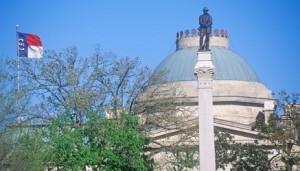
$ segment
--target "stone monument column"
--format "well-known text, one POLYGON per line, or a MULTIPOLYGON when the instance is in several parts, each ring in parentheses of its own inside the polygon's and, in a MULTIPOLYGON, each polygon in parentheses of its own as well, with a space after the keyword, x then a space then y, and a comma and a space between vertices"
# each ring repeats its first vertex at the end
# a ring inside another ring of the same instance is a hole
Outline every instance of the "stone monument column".
POLYGON ((198 99, 198 105, 199 127, 199 155, 200 171, 215 171, 215 155, 214 136, 213 113, 212 85, 213 76, 214 72, 214 66, 211 59, 211 51, 200 51, 196 54, 198 54, 198 60, 194 69, 194 72, 197 77, 198 99))

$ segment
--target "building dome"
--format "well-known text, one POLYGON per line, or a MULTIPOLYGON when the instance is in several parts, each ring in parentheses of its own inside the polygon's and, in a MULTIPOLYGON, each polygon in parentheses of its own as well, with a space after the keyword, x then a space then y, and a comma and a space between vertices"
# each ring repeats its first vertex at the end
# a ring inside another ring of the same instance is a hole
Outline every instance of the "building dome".
MULTIPOLYGON (((241 57, 235 53, 228 49, 216 46, 211 46, 212 56, 212 61, 215 67, 214 80, 233 80, 248 81, 259 82, 259 79, 257 75, 250 65, 241 57)), ((161 71, 165 71, 166 75, 164 76, 166 81, 172 82, 181 81, 187 81, 196 80, 196 76, 194 74, 194 68, 198 59, 197 55, 198 47, 189 47, 177 50, 162 61, 156 69, 157 72, 161 71)))
MULTIPOLYGON (((215 68, 214 71, 214 76, 212 84, 213 98, 213 108, 214 118, 249 125, 253 124, 258 113, 270 109, 267 104, 272 100, 272 93, 259 79, 253 68, 240 56, 229 49, 228 33, 223 30, 220 31, 216 29, 214 32, 214 36, 210 37, 210 46, 212 57, 212 61, 215 68)), ((194 74, 194 69, 198 59, 197 52, 199 48, 199 37, 196 30, 194 29, 190 31, 188 30, 177 33, 176 51, 165 58, 158 66, 155 71, 157 73, 164 73, 162 80, 166 81, 171 84, 176 84, 178 88, 178 92, 184 92, 184 97, 189 99, 190 104, 188 106, 197 108, 198 97, 197 84, 197 78, 194 74)))
MULTIPOLYGON (((228 41, 227 37, 217 36, 211 37, 210 46, 212 54, 212 61, 215 67, 214 80, 233 80, 246 81, 259 82, 259 78, 251 66, 241 57, 235 53, 228 49, 228 41)), ((164 77, 165 80, 170 82, 183 81, 189 81, 196 80, 194 73, 194 68, 196 64, 198 58, 197 53, 199 46, 199 36, 190 36, 180 37, 178 33, 177 42, 177 48, 175 52, 165 58, 158 66, 154 72, 159 72, 163 71, 166 73, 164 77)))

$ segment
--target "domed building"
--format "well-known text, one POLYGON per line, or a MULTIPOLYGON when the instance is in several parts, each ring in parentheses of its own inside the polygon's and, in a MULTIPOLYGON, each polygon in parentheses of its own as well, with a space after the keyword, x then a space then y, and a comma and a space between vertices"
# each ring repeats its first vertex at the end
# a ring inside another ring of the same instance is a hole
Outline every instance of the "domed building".
MULTIPOLYGON (((229 49, 228 31, 215 29, 214 34, 210 39, 210 47, 212 55, 212 61, 215 68, 212 87, 213 95, 213 105, 214 125, 220 129, 222 129, 234 135, 237 142, 252 142, 257 141, 256 136, 257 132, 251 130, 251 128, 255 122, 257 116, 259 116, 267 118, 270 112, 273 110, 274 104, 271 91, 260 81, 258 76, 253 68, 247 63, 245 59, 229 49)), ((198 59, 197 54, 199 47, 199 38, 196 29, 177 32, 176 51, 165 58, 158 66, 154 72, 165 72, 164 79, 168 82, 180 85, 179 89, 185 93, 185 98, 189 99, 189 103, 188 106, 197 110, 198 105, 197 78, 194 74, 194 68, 198 59)), ((198 112, 196 111, 194 115, 196 117, 198 116, 198 112)))

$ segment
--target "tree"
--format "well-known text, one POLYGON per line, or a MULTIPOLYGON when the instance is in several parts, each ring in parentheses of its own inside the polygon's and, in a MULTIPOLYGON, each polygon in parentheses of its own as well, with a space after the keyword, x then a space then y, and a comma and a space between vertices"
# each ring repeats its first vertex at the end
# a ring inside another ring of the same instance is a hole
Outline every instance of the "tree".
MULTIPOLYGON (((80 57, 76 47, 69 48, 61 52, 57 52, 50 50, 46 50, 43 59, 35 60, 21 59, 20 64, 20 80, 21 78, 20 95, 16 90, 16 86, 7 87, 6 80, 13 84, 17 77, 17 61, 12 60, 8 61, 11 71, 7 73, 3 72, 0 73, 1 88, 0 97, 0 102, 6 105, 1 105, 0 126, 0 145, 1 167, 7 164, 4 160, 11 166, 12 162, 22 158, 13 155, 20 151, 22 147, 27 146, 35 131, 31 128, 35 126, 49 126, 53 128, 52 133, 52 142, 62 140, 58 133, 56 137, 53 130, 58 128, 58 124, 63 129, 66 140, 80 147, 86 147, 74 152, 74 149, 69 148, 70 154, 74 153, 73 157, 86 155, 89 161, 75 164, 69 167, 76 168, 82 168, 86 163, 92 166, 95 159, 95 155, 100 155, 94 151, 89 151, 86 145, 87 132, 83 132, 90 122, 88 114, 90 110, 95 112, 102 116, 112 109, 113 113, 112 117, 118 119, 115 121, 103 121, 103 124, 119 126, 116 122, 122 123, 124 118, 119 116, 119 111, 130 111, 133 107, 134 102, 138 96, 146 87, 151 73, 147 67, 141 67, 139 58, 131 59, 127 57, 118 59, 112 52, 102 53, 99 46, 96 46, 94 54, 90 57, 80 57), (15 136, 22 130, 23 126, 27 129, 31 130, 29 134, 23 134, 18 137, 15 136), (16 128, 17 132, 13 131, 9 132, 6 125, 10 123, 14 123, 13 127, 16 128), (20 113, 16 105, 19 100, 21 102, 20 113), (68 117, 63 114, 65 119, 59 115, 68 110, 68 117), (58 118, 62 121, 59 122, 52 118, 58 118), (19 115, 22 120, 16 120, 19 115), (6 79, 10 76, 11 80, 6 79), (59 124, 64 122, 65 125, 59 124)), ((54 155, 59 153, 58 148, 51 148, 52 155, 48 156, 46 164, 52 165, 49 161, 56 161, 54 155)), ((22 151, 24 155, 30 158, 30 151, 22 151)), ((121 132, 115 132, 121 135, 113 137, 117 138, 122 138, 121 132)), ((111 137, 104 137, 108 142, 111 137)), ((41 147, 46 153, 48 149, 41 147)), ((133 153, 139 157, 141 153, 133 153)), ((114 135, 108 131, 109 136, 114 135)), ((122 163, 133 165, 124 162, 122 158, 122 163)), ((117 141, 115 138, 109 141, 117 141)), ((108 149, 107 155, 111 155, 108 149)), ((148 159, 144 155, 143 158, 148 159)), ((70 166, 63 166, 67 168, 70 166)), ((128 166, 121 166, 125 168, 128 166)))
POLYGON ((174 155, 170 160, 171 165, 168 168, 168 170, 177 171, 182 171, 187 169, 191 169, 197 166, 198 164, 197 154, 199 149, 198 148, 197 146, 192 147, 190 146, 184 146, 186 147, 179 146, 179 147, 172 149, 175 151, 171 153, 174 155))
POLYGON ((299 94, 295 93, 289 94, 285 91, 281 91, 278 95, 279 95, 274 113, 271 114, 268 120, 268 124, 266 124, 258 129, 261 133, 260 138, 267 141, 277 152, 269 159, 269 163, 274 167, 278 167, 275 164, 277 163, 281 169, 283 168, 288 171, 292 170, 293 167, 300 165, 300 153, 299 148, 300 142, 298 137, 300 130, 300 119, 299 94))
MULTIPOLYGON (((160 73, 152 74, 150 70, 146 67, 141 67, 140 62, 138 58, 131 59, 127 57, 123 58, 118 58, 111 52, 103 53, 98 45, 93 55, 89 57, 84 57, 80 56, 76 47, 69 48, 60 52, 56 52, 51 50, 46 50, 43 59, 34 60, 22 59, 20 64, 21 74, 21 89, 23 106, 21 112, 24 117, 24 121, 32 125, 38 124, 43 126, 52 125, 53 119, 57 117, 64 120, 59 116, 67 111, 69 121, 75 124, 74 128, 66 128, 65 133, 69 137, 76 137, 77 134, 82 135, 82 130, 84 130, 89 118, 88 113, 92 111, 102 116, 106 115, 111 118, 120 119, 120 113, 125 112, 131 113, 139 118, 139 130, 148 136, 147 140, 151 145, 155 144, 155 148, 149 145, 143 150, 147 161, 159 152, 171 153, 176 154, 176 148, 180 146, 185 146, 187 142, 192 142, 197 135, 197 124, 194 118, 191 117, 196 109, 185 107, 188 102, 184 94, 178 89, 181 85, 165 82, 162 80, 164 73, 160 73), (164 131, 168 133, 177 133, 178 137, 167 143, 162 143, 162 139, 152 136, 157 131, 164 131)), ((70 141, 79 144, 85 143, 78 139, 69 138, 70 141)), ((16 69, 16 62, 12 61, 10 63, 13 69, 16 69)), ((83 167, 83 164, 78 163, 78 167, 83 167)), ((74 156, 84 154, 77 154, 75 150, 74 156)), ((58 140, 61 137, 57 135, 58 140)))
POLYGON ((42 134, 42 130, 38 129, 28 128, 23 128, 17 127, 19 128, 12 128, 10 129, 14 129, 11 134, 5 137, 5 138, 9 138, 13 137, 14 139, 13 147, 8 156, 6 161, 7 161, 6 169, 11 170, 26 170, 37 171, 44 170, 44 159, 46 152, 44 147, 44 143, 42 134))
POLYGON ((89 150, 89 149, 85 144, 85 138, 81 129, 77 125, 76 127, 76 122, 72 119, 70 114, 67 113, 62 115, 55 119, 46 131, 46 135, 47 143, 46 141, 47 149, 48 153, 45 159, 46 165, 50 168, 61 170, 84 170, 86 166, 93 166, 99 159, 95 152, 89 150))
MULTIPOLYGON (((186 147, 196 145, 197 141, 193 138, 197 136, 197 120, 191 116, 195 110, 194 108, 190 108, 185 106, 188 102, 188 101, 183 92, 180 91, 180 85, 178 84, 162 82, 157 83, 149 83, 150 86, 141 94, 134 105, 133 113, 140 118, 140 129, 149 137, 149 143, 146 148, 145 154, 151 158, 156 158, 156 160, 160 169, 166 169, 166 167, 170 166, 174 163, 171 157, 176 160, 177 153, 184 154, 180 149, 184 149, 186 147)), ((160 78, 160 75, 154 75, 154 77, 160 78)), ((152 78, 151 80, 156 80, 156 78, 152 78)))
MULTIPOLYGON (((117 118, 117 112, 119 109, 127 111, 131 111, 133 102, 145 87, 151 71, 146 67, 140 67, 140 62, 138 58, 131 59, 127 57, 119 59, 111 52, 106 53, 102 53, 99 46, 96 46, 94 54, 90 57, 81 57, 76 47, 69 48, 61 52, 57 52, 50 50, 46 50, 44 54, 44 58, 39 60, 29 60, 27 59, 21 60, 21 65, 22 92, 26 92, 34 106, 35 110, 31 110, 21 111, 27 115, 26 120, 37 119, 47 120, 52 117, 69 109, 71 115, 79 125, 84 122, 87 110, 98 111, 104 113, 104 110, 113 109, 113 113, 117 118)), ((11 65, 16 68, 16 63, 12 60, 11 65)))
POLYGON ((97 152, 101 159, 99 164, 106 170, 146 170, 144 160, 142 155, 143 149, 145 142, 145 136, 139 132, 138 128, 138 119, 130 114, 121 114, 119 120, 112 120, 106 119, 98 121, 94 119, 93 123, 87 124, 90 128, 96 129, 100 133, 96 136, 88 134, 96 131, 88 131, 87 133, 89 138, 89 144, 93 144, 97 145, 93 147, 97 152), (100 127, 96 127, 96 126, 100 124, 100 127), (99 145, 99 139, 101 143, 99 145))
POLYGON ((117 171, 126 170, 146 170, 146 168, 142 154, 144 142, 145 142, 145 136, 138 132, 138 122, 137 118, 129 114, 121 114, 119 119, 110 119, 104 118, 91 111, 88 115, 87 121, 82 128, 76 126, 76 122, 72 119, 68 113, 57 118, 49 128, 47 139, 48 149, 49 151, 46 159, 48 167, 51 167, 60 170, 85 170, 87 166, 94 169, 107 170, 113 170, 117 171))
POLYGON ((270 153, 263 148, 255 144, 245 143, 247 144, 236 143, 238 144, 233 144, 233 157, 232 166, 232 170, 237 171, 256 170, 266 170, 270 169, 269 161, 268 160, 268 154, 270 153))
POLYGON ((13 78, 10 77, 9 70, 3 58, 0 61, 1 66, 0 71, 0 126, 0 170, 5 170, 9 167, 11 163, 8 161, 9 157, 11 154, 13 149, 17 142, 16 139, 18 138, 15 134, 15 130, 9 128, 8 126, 15 121, 17 117, 17 112, 16 107, 18 97, 17 96, 16 90, 14 84, 13 78))
MULTIPOLYGON (((95 147, 87 145, 88 132, 107 130, 102 127, 98 130, 94 128, 88 131, 86 129, 92 121, 89 118, 89 111, 93 111, 100 115, 112 114, 110 117, 117 120, 100 121, 104 124, 120 126, 114 122, 121 122, 125 119, 120 116, 120 111, 132 111, 135 102, 139 95, 148 85, 151 74, 150 70, 146 67, 141 67, 139 58, 131 59, 127 57, 118 59, 112 52, 102 53, 99 46, 97 46, 94 54, 90 57, 81 57, 76 47, 69 48, 61 52, 57 52, 50 50, 46 50, 43 59, 35 60, 21 59, 20 64, 21 91, 30 103, 26 107, 22 108, 22 114, 26 114, 23 122, 29 123, 29 127, 37 124, 41 126, 47 126, 51 125, 47 139, 51 136, 52 144, 46 151, 51 149, 50 153, 45 160, 48 166, 60 166, 65 168, 76 169, 82 168, 88 165, 92 166, 101 164, 92 162, 100 156, 95 147), (74 161, 80 156, 85 156, 86 160, 74 164, 74 161), (63 157, 73 164, 59 163, 59 161, 64 162, 63 157), (71 155, 67 157, 59 153, 66 152, 71 155), (61 128, 60 132, 55 132, 56 130, 61 128), (64 111, 69 111, 61 116, 64 111), (91 152, 90 148, 94 149, 91 152)), ((124 136, 119 132, 115 132, 118 136, 108 131, 107 137, 100 137, 102 141, 109 141, 108 144, 119 139, 109 139, 112 138, 121 138, 124 136)), ((116 150, 111 150, 116 147, 109 147, 105 155, 113 155, 118 156, 121 151, 116 150)), ((16 70, 12 73, 16 73, 17 63, 14 61, 9 61, 11 68, 16 70)), ((129 165, 123 156, 115 159, 129 165)), ((115 167, 116 162, 110 162, 111 166, 106 163, 105 167, 115 167)), ((142 161, 146 160, 152 161, 145 156, 142 161)), ((106 147, 104 146, 101 152, 105 151, 106 147)), ((138 157, 141 153, 134 153, 138 157)), ((132 144, 125 148, 133 147, 132 144)), ((15 74, 11 77, 17 77, 15 74)), ((133 152, 134 148, 129 150, 133 152)), ((130 161, 136 161, 131 158, 130 161)), ((104 159, 108 162, 111 160, 104 159)), ((123 153, 126 149, 122 149, 123 153)), ((125 168, 128 166, 121 166, 125 168)), ((128 129, 122 128, 128 131, 128 129)))
POLYGON ((233 146, 235 143, 233 139, 234 137, 228 133, 224 132, 219 131, 221 130, 216 129, 214 130, 215 142, 215 147, 216 165, 216 169, 225 169, 225 168, 230 162, 234 161, 234 150, 233 146))
MULTIPOLYGON (((76 47, 66 49, 62 52, 46 51, 44 59, 38 60, 22 60, 21 65, 23 84, 23 92, 28 92, 29 96, 34 96, 34 110, 23 111, 28 115, 27 120, 34 119, 34 122, 47 122, 51 121, 51 117, 56 116, 67 110, 78 125, 82 127, 87 117, 87 111, 90 110, 103 114, 109 114, 113 118, 118 118, 120 111, 129 112, 139 117, 142 121, 139 129, 145 134, 154 129, 177 130, 181 131, 181 138, 171 144, 167 145, 161 144, 161 148, 145 152, 151 157, 157 150, 164 151, 172 151, 172 148, 186 140, 192 138, 196 132, 187 129, 189 117, 192 112, 182 107, 185 102, 183 93, 176 90, 179 85, 169 84, 161 81, 163 73, 152 74, 150 70, 146 67, 140 67, 140 62, 138 58, 131 59, 127 57, 118 59, 113 53, 102 53, 99 47, 95 48, 95 53, 89 58, 80 56, 76 47), (162 84, 155 84, 160 80, 162 84), (181 97, 180 101, 177 97, 181 97)), ((159 141, 149 138, 150 143, 157 143, 159 141)))
MULTIPOLYGON (((234 137, 228 133, 215 129, 215 147, 216 165, 216 169, 225 170, 228 165, 231 164, 231 170, 239 171, 250 170, 268 170, 270 167, 268 157, 269 152, 262 146, 246 143, 247 144, 236 143, 233 139, 234 137)), ((170 164, 166 167, 167 170, 178 171, 194 168, 199 165, 198 161, 199 151, 199 145, 188 144, 184 146, 183 145, 172 148, 174 151, 168 155, 169 162, 170 164)))
MULTIPOLYGON (((238 148, 234 148, 236 144, 233 139, 234 137, 228 133, 216 129, 214 130, 215 142, 215 149, 216 165, 216 169, 225 169, 228 164, 234 161, 237 153, 238 148)), ((174 153, 171 153, 175 156, 169 160, 171 163, 170 170, 184 170, 188 168, 194 168, 199 165, 199 144, 192 146, 178 147, 174 153)), ((238 146, 242 148, 244 146, 238 146)))

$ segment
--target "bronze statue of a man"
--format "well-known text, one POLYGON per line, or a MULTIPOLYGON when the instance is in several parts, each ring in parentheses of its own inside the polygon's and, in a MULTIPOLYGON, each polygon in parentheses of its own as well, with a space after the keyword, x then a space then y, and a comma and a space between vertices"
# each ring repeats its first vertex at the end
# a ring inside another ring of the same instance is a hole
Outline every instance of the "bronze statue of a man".
POLYGON ((200 27, 198 28, 200 32, 200 46, 199 51, 206 51, 210 50, 209 47, 209 37, 211 33, 212 27, 212 19, 211 15, 208 14, 208 10, 209 11, 207 7, 204 7, 203 9, 203 13, 200 17, 199 15, 199 21, 200 27), (203 41, 204 35, 205 37, 205 41, 203 41))

